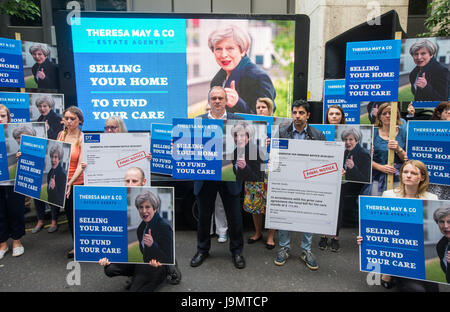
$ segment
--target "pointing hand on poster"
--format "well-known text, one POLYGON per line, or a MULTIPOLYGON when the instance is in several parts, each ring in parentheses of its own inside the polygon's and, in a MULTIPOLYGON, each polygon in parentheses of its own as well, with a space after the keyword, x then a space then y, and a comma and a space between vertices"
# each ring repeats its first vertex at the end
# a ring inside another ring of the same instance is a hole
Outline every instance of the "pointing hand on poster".
POLYGON ((349 169, 353 169, 354 166, 353 155, 349 157, 346 162, 346 167, 349 169))
POLYGON ((415 109, 412 102, 408 105, 407 109, 408 115, 408 116, 413 117, 415 114, 415 109))
POLYGON ((53 175, 50 180, 49 183, 49 189, 52 190, 55 188, 55 175, 53 175))
POLYGON ((235 88, 235 80, 231 81, 230 86, 229 88, 225 88, 225 89, 227 96, 227 106, 231 108, 235 106, 237 103, 239 99, 239 96, 235 88))
POLYGON ((154 241, 153 240, 151 233, 151 229, 149 229, 148 234, 144 234, 144 244, 145 246, 150 247, 152 246, 154 241))
POLYGON ((46 76, 43 69, 44 68, 40 69, 37 73, 38 78, 42 80, 46 78, 46 76))
POLYGON ((425 76, 425 72, 423 72, 421 76, 420 74, 418 78, 417 77, 416 86, 419 88, 425 88, 427 85, 427 81, 425 76))
POLYGON ((245 155, 243 154, 242 156, 238 158, 236 163, 237 163, 238 168, 243 169, 246 167, 245 155))

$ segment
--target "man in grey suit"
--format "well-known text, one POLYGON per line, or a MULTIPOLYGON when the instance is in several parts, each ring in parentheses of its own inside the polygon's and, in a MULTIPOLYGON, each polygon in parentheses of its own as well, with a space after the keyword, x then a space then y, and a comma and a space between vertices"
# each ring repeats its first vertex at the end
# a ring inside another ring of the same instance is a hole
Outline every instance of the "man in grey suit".
MULTIPOLYGON (((243 225, 240 204, 240 194, 242 190, 242 181, 231 182, 219 181, 194 181, 194 194, 196 197, 199 211, 197 233, 197 251, 189 264, 193 267, 200 266, 209 255, 211 218, 215 208, 216 195, 218 191, 223 202, 227 220, 230 242, 230 248, 233 262, 236 268, 241 269, 245 267, 245 260, 241 253, 243 249, 243 225)), ((198 118, 220 119, 224 120, 231 119, 245 119, 241 117, 226 111, 226 102, 227 104, 226 92, 223 87, 215 86, 209 91, 208 100, 210 103, 211 109, 209 113, 198 116, 198 118)))

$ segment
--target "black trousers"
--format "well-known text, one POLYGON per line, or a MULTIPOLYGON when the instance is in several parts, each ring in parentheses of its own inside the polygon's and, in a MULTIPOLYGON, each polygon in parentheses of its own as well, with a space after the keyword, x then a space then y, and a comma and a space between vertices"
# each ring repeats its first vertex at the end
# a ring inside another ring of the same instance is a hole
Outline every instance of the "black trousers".
POLYGON ((228 225, 228 231, 230 242, 230 252, 234 255, 238 255, 242 253, 243 247, 243 229, 242 210, 240 206, 240 194, 232 195, 228 190, 224 182, 216 181, 205 181, 200 193, 197 195, 198 211, 199 209, 197 236, 198 241, 197 248, 199 252, 204 253, 209 252, 211 243, 210 239, 211 217, 214 212, 217 193, 218 191, 223 203, 228 225))
POLYGON ((70 232, 73 240, 74 236, 74 231, 73 226, 74 226, 73 222, 73 218, 74 208, 73 209, 74 201, 73 192, 74 190, 72 185, 71 188, 69 198, 66 198, 64 208, 67 219, 70 232))
POLYGON ((108 277, 123 276, 132 276, 132 281, 131 286, 129 290, 133 292, 151 292, 155 290, 165 279, 167 274, 167 268, 163 266, 157 268, 153 267, 148 264, 135 264, 116 263, 108 265, 104 269, 105 273, 108 277))
POLYGON ((18 240, 25 235, 25 196, 14 192, 13 186, 0 186, 0 242, 6 242, 10 237, 14 240, 18 240))
MULTIPOLYGON (((34 202, 38 220, 44 220, 45 216, 45 209, 46 203, 42 201, 35 199, 34 202)), ((60 208, 61 207, 50 204, 48 204, 51 210, 51 220, 53 220, 57 221, 60 210, 60 208)))

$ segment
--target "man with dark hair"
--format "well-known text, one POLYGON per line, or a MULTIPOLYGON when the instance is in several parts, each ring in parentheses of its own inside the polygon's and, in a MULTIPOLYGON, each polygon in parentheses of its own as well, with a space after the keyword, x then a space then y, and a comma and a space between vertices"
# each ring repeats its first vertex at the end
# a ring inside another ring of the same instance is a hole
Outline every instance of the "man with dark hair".
MULTIPOLYGON (((197 199, 199 213, 198 218, 197 241, 197 251, 189 264, 193 267, 199 267, 209 255, 211 218, 214 211, 217 192, 220 194, 227 219, 230 242, 230 251, 232 255, 232 260, 236 268, 241 269, 245 267, 245 258, 241 255, 243 248, 243 226, 241 209, 240 204, 240 194, 242 190, 242 181, 233 182, 217 181, 194 181, 194 194, 197 199)), ((243 119, 243 118, 226 111, 227 96, 224 88, 217 86, 211 88, 208 98, 211 109, 209 113, 198 116, 198 118, 219 119, 225 120, 230 119, 243 119)))
MULTIPOLYGON (((296 100, 292 105, 292 115, 293 121, 286 127, 280 128, 279 133, 279 138, 306 140, 321 140, 325 141, 325 137, 322 131, 319 130, 308 125, 308 120, 310 116, 310 106, 308 102, 304 100, 296 100)), ((301 258, 310 270, 317 270, 319 267, 311 250, 311 245, 313 234, 311 233, 303 233, 303 236, 301 244, 302 251, 301 258)), ((278 250, 276 259, 274 261, 275 264, 281 266, 285 264, 290 252, 290 233, 286 230, 278 230, 280 250, 278 250)))

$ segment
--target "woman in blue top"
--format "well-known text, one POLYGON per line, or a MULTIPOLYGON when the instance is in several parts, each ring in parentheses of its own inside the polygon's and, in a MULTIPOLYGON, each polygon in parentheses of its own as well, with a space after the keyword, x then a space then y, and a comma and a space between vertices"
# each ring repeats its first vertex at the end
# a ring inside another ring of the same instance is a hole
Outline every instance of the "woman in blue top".
POLYGON ((400 120, 400 115, 397 113, 397 123, 395 140, 389 140, 390 119, 391 107, 390 103, 384 103, 379 106, 375 123, 373 146, 374 146, 372 168, 372 181, 373 181, 371 194, 375 196, 381 195, 386 188, 387 174, 394 174, 394 182, 399 182, 398 171, 402 164, 407 159, 406 150, 405 152, 407 136, 406 124, 400 120), (388 165, 388 149, 395 151, 394 166, 388 165))

